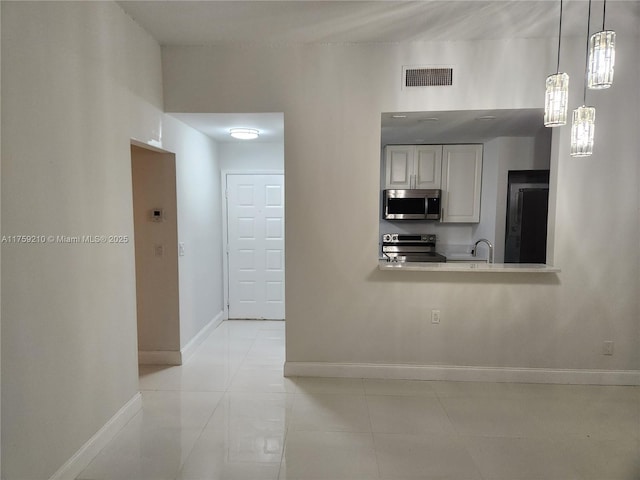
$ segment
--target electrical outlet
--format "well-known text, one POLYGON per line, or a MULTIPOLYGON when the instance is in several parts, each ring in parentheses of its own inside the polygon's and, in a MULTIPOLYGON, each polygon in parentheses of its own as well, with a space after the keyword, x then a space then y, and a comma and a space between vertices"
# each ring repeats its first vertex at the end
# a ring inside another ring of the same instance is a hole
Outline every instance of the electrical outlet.
POLYGON ((609 356, 613 355, 614 349, 614 342, 612 341, 605 341, 603 344, 603 352, 602 350, 603 355, 609 355, 609 356))
POLYGON ((440 310, 434 310, 436 309, 432 310, 431 311, 431 320, 432 324, 439 324, 441 319, 441 318, 440 310))

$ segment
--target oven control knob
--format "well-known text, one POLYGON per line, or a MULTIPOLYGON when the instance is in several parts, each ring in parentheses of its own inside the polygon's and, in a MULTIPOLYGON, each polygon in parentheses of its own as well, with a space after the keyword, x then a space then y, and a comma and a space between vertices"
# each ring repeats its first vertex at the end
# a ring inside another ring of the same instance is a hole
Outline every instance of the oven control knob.
POLYGON ((398 241, 398 234, 393 234, 391 240, 391 241, 396 242, 398 241))
POLYGON ((383 237, 383 241, 386 242, 390 242, 391 240, 391 236, 392 238, 391 234, 384 234, 383 237))

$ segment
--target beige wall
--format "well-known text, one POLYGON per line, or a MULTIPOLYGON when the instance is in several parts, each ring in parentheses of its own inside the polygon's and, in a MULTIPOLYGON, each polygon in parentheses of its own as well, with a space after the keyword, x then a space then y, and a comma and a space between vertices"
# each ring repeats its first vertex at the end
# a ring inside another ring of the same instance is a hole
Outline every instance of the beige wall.
MULTIPOLYGON (((387 272, 377 271, 380 112, 468 109, 538 108, 542 106, 545 75, 555 69, 555 47, 553 40, 524 40, 398 44, 259 47, 163 47, 166 110, 231 112, 284 111, 287 200, 287 362, 358 365, 373 364, 600 370, 640 370, 638 291, 640 287, 637 138, 637 37, 631 31, 620 31, 616 86, 609 91, 592 94, 599 118, 596 153, 588 159, 569 158, 569 126, 558 130, 551 149, 556 191, 552 199, 554 263, 563 270, 559 275, 387 272), (402 90, 399 82, 402 65, 453 64, 456 72, 453 88, 402 90), (612 357, 602 355, 602 341, 615 340, 616 352, 612 357), (443 322, 435 327, 428 319, 431 308, 441 309, 443 322)), ((563 41, 563 61, 575 84, 570 105, 577 106, 584 55, 582 38, 563 41)))
POLYGON ((147 352, 156 351, 180 351, 180 344, 177 219, 175 155, 153 151, 132 145, 131 153, 135 247, 138 350, 147 352), (151 220, 150 210, 159 208, 163 210, 163 221, 155 222, 151 220), (162 247, 161 257, 155 249, 162 247))
MULTIPOLYGON (((222 311, 222 270, 220 222, 220 183, 215 142, 163 113, 160 46, 113 2, 2 2, 2 234, 7 235, 124 235, 134 238, 130 149, 131 139, 151 143, 176 154, 176 191, 178 206, 178 236, 187 246, 186 255, 180 258, 180 343, 181 347, 222 311)), ((138 393, 134 244, 130 242, 117 244, 6 244, 2 246, 2 474, 5 479, 48 479, 138 393)))

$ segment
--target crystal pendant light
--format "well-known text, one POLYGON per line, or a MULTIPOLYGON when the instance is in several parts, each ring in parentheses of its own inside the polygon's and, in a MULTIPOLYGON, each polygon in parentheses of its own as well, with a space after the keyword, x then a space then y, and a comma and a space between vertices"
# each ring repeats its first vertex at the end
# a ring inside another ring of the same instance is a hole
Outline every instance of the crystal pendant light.
POLYGON ((588 57, 589 51, 589 33, 591 4, 591 0, 589 0, 586 55, 585 76, 583 92, 583 105, 573 111, 572 127, 571 134, 571 144, 570 155, 573 157, 583 157, 593 154, 595 122, 595 107, 586 107, 586 89, 589 61, 588 57))
POLYGON ((593 89, 605 89, 611 87, 613 81, 615 57, 615 43, 616 35, 614 31, 605 29, 606 0, 603 5, 603 24, 602 31, 594 33, 590 38, 589 45, 589 63, 587 79, 588 79, 588 88, 593 89))
POLYGON ((566 124, 568 101, 568 96, 569 78, 568 74, 559 72, 560 54, 562 26, 562 10, 563 2, 560 0, 560 15, 558 40, 557 73, 547 77, 546 82, 545 102, 544 125, 547 127, 554 127, 566 124))
POLYGON ((544 125, 547 127, 553 127, 565 125, 566 123, 568 103, 568 94, 569 76, 565 73, 557 73, 547 77, 546 82, 545 104, 544 125))
POLYGON ((573 111, 572 127, 571 134, 571 148, 570 155, 573 157, 591 156, 593 152, 595 119, 595 108, 582 105, 573 111))

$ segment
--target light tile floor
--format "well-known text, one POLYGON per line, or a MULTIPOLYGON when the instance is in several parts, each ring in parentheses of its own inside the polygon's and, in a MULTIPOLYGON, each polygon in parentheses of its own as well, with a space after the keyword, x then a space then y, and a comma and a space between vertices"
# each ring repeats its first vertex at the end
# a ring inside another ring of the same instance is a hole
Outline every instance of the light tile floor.
POLYGON ((522 384, 399 381, 282 377, 285 331, 283 322, 229 321, 218 327, 182 367, 140 367, 140 386, 143 396, 143 408, 77 478, 85 480, 121 479, 126 480, 354 480, 358 479, 553 480, 640 480, 640 388, 522 384))

